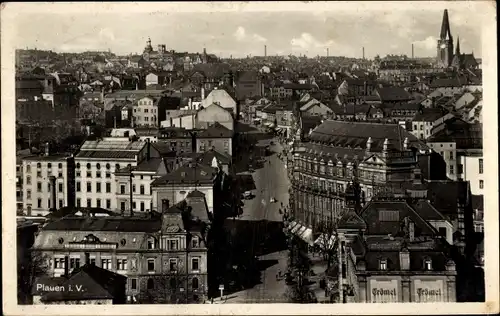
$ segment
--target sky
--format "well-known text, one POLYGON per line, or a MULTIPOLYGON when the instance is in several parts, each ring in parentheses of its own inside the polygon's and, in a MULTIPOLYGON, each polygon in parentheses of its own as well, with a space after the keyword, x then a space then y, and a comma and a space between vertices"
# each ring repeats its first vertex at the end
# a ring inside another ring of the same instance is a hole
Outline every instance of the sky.
POLYGON ((318 55, 325 56, 328 47, 330 56, 362 57, 362 46, 368 59, 376 55, 403 54, 410 56, 412 42, 416 58, 436 56, 436 48, 444 9, 448 8, 452 34, 455 40, 459 35, 461 51, 468 53, 473 51, 476 57, 481 57, 481 24, 485 8, 470 2, 445 2, 391 3, 387 2, 337 3, 307 3, 301 2, 263 3, 259 5, 233 4, 206 5, 197 2, 195 6, 178 3, 174 6, 158 3, 128 3, 117 6, 99 4, 65 7, 60 4, 31 5, 18 10, 12 15, 16 33, 16 48, 34 48, 59 52, 80 52, 90 50, 111 51, 120 55, 142 52, 149 36, 154 48, 159 44, 166 44, 168 50, 195 52, 202 52, 203 48, 223 58, 253 56, 264 56, 264 44, 269 55, 305 54, 310 57, 318 55))

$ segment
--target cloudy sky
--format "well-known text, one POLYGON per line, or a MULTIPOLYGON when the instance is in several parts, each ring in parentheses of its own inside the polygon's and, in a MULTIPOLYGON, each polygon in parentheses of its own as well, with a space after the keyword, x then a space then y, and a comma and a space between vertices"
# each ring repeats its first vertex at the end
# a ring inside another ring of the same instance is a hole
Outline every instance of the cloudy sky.
POLYGON ((288 3, 232 4, 206 5, 199 3, 189 5, 153 3, 139 4, 129 3, 116 6, 99 4, 65 7, 61 4, 38 6, 16 7, 16 14, 12 14, 16 32, 16 47, 46 49, 62 52, 76 52, 88 50, 109 50, 118 54, 141 53, 149 35, 154 46, 164 43, 168 48, 178 51, 201 52, 205 46, 207 51, 223 57, 242 57, 248 55, 263 55, 266 44, 268 55, 287 54, 326 55, 326 47, 330 50, 330 55, 360 57, 364 46, 366 57, 371 58, 376 55, 399 54, 411 55, 411 44, 414 43, 416 57, 436 56, 436 38, 439 34, 444 8, 448 8, 452 34, 456 40, 459 35, 462 52, 473 52, 477 57, 481 56, 481 22, 486 8, 472 2, 441 2, 395 3, 381 2, 343 3, 288 3))

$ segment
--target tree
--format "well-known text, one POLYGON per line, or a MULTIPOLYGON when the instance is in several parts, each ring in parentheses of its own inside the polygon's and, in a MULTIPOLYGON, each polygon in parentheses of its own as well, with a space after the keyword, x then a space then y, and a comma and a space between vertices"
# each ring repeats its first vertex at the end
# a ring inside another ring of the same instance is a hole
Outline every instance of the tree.
POLYGON ((31 291, 36 279, 40 277, 48 275, 48 271, 49 269, 48 264, 49 260, 48 256, 38 252, 31 251, 27 251, 18 261, 18 304, 30 304, 32 299, 31 295, 31 291))
POLYGON ((317 229, 321 235, 318 239, 318 245, 320 252, 327 263, 327 271, 334 262, 336 258, 337 250, 337 231, 336 222, 332 220, 327 220, 319 223, 317 229))
POLYGON ((143 304, 184 304, 193 302, 192 296, 189 295, 188 280, 187 275, 177 274, 163 274, 161 275, 155 275, 148 278, 141 288, 141 290, 138 296, 138 301, 143 304))

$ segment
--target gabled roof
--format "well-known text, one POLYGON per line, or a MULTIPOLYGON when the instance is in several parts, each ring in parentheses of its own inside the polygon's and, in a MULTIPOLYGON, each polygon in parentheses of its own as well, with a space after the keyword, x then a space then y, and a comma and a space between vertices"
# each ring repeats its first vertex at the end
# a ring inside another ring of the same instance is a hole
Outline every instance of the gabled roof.
POLYGON ((346 214, 342 217, 338 224, 338 228, 341 229, 366 229, 367 226, 363 219, 355 212, 351 210, 346 214))
POLYGON ((447 113, 442 110, 443 109, 436 109, 432 108, 434 109, 422 109, 422 111, 417 113, 413 119, 412 121, 423 122, 433 122, 442 117, 447 113))
POLYGON ((191 184, 195 183, 204 184, 212 184, 215 177, 216 173, 215 169, 209 166, 197 163, 192 164, 188 164, 184 165, 162 177, 157 179, 152 182, 151 186, 167 186, 175 184, 191 184))
POLYGON ((205 129, 201 131, 198 135, 199 138, 232 138, 233 136, 233 132, 226 127, 217 122, 213 123, 215 124, 210 125, 205 129))
POLYGON ((231 162, 231 157, 228 156, 215 150, 212 149, 199 154, 198 153, 197 161, 202 164, 204 164, 208 166, 211 166, 214 158, 218 160, 221 164, 230 164, 231 162))
POLYGON ((378 87, 377 86, 376 91, 382 102, 383 102, 406 101, 411 100, 411 95, 405 90, 401 87, 378 87))

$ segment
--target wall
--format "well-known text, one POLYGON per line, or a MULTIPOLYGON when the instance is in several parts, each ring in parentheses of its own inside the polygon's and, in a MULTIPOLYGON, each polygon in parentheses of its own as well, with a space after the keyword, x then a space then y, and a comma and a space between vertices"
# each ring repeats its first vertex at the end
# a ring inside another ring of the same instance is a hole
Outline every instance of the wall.
POLYGON ((197 146, 198 152, 204 152, 208 151, 212 148, 221 153, 224 153, 230 156, 232 156, 232 139, 230 138, 198 138, 197 141, 197 146))
POLYGON ((134 104, 133 109, 134 126, 150 126, 154 127, 158 126, 158 106, 154 104, 154 100, 150 98, 143 98, 138 100, 137 104, 134 104))
POLYGON ((444 143, 427 143, 433 150, 441 155, 446 163, 447 169, 446 176, 453 180, 456 180, 458 172, 457 163, 457 155, 456 144, 453 142, 448 142, 444 143))
POLYGON ((176 185, 173 184, 172 186, 152 187, 153 203, 153 210, 160 211, 162 210, 162 200, 165 199, 169 200, 171 206, 184 200, 189 192, 194 191, 195 189, 205 194, 206 201, 209 212, 213 212, 214 205, 213 198, 213 185, 200 185, 196 187, 193 185, 182 186, 178 184, 176 185))
POLYGON ((197 112, 196 117, 196 124, 197 128, 207 128, 207 126, 213 124, 214 122, 218 122, 223 126, 231 130, 234 130, 234 121, 233 116, 226 110, 217 105, 213 104, 197 112))
POLYGON ((458 175, 458 177, 470 182, 471 193, 475 195, 484 195, 484 178, 485 180, 484 171, 480 174, 480 160, 483 160, 483 168, 484 170, 484 160, 483 158, 482 153, 476 156, 467 156, 459 154, 459 159, 458 163, 459 167, 458 169, 460 170, 460 164, 463 169, 463 173, 458 175), (481 188, 480 182, 483 181, 483 188, 481 188))

